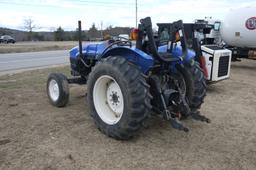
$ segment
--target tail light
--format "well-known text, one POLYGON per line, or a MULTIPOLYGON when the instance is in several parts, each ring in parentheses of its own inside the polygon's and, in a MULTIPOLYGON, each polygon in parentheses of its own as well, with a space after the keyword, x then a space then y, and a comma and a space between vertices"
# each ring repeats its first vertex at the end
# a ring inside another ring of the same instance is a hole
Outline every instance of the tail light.
POLYGON ((206 67, 206 62, 204 56, 201 56, 199 62, 200 62, 200 66, 202 69, 203 73, 206 78, 208 77, 208 71, 206 67))
POLYGON ((132 30, 131 33, 131 40, 137 40, 139 36, 139 29, 136 29, 136 28, 132 30))
POLYGON ((176 42, 180 41, 180 37, 179 32, 176 32, 175 36, 175 40, 176 42))

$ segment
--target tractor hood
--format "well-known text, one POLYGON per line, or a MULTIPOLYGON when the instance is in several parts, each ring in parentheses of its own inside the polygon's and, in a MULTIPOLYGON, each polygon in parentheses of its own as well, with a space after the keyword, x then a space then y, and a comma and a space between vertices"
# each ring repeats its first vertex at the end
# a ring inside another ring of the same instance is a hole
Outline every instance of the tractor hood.
MULTIPOLYGON (((108 46, 109 45, 108 41, 104 41, 102 42, 98 42, 92 43, 93 42, 85 43, 82 46, 82 53, 91 56, 95 56, 92 58, 98 59, 96 58, 100 57, 103 52, 108 46)), ((175 45, 172 51, 172 56, 174 57, 178 57, 182 56, 182 49, 180 45, 177 45, 176 47, 175 45)), ((70 57, 71 59, 75 59, 78 58, 79 54, 79 47, 77 46, 70 50, 70 57)), ((188 52, 185 58, 184 59, 185 61, 189 61, 191 59, 195 57, 195 52, 192 50, 188 50, 188 52)), ((163 45, 163 46, 158 47, 158 52, 166 52, 167 50, 167 45, 163 45)))
MULTIPOLYGON (((94 56, 98 56, 105 50, 108 45, 108 42, 106 41, 102 42, 100 42, 92 43, 93 42, 86 43, 82 45, 82 53, 84 54, 88 54, 94 56)), ((72 58, 77 58, 79 55, 79 47, 77 46, 73 48, 69 51, 71 59, 72 58)))

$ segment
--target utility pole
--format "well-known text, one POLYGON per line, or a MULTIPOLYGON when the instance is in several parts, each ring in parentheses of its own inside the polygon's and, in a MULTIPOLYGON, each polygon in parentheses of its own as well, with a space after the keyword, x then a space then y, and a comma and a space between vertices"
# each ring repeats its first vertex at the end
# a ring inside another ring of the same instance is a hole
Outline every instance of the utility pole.
POLYGON ((136 27, 134 28, 137 28, 137 20, 138 22, 137 17, 138 9, 137 4, 137 0, 135 0, 136 5, 136 9, 135 14, 136 12, 136 27))
POLYGON ((101 37, 103 41, 103 21, 101 21, 101 37))

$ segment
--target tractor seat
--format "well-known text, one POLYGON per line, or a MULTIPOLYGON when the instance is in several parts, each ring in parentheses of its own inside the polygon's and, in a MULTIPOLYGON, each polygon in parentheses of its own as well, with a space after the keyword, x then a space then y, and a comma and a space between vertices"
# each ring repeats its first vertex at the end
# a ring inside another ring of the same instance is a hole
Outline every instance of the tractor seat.
POLYGON ((179 58, 174 58, 171 53, 167 52, 165 53, 159 53, 160 57, 164 59, 168 60, 168 62, 177 62, 181 59, 179 58))

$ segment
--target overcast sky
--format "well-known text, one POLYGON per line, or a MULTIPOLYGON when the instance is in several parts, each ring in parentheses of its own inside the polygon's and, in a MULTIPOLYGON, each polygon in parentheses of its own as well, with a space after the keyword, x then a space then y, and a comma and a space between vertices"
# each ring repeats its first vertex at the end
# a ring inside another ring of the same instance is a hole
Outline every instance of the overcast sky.
MULTIPOLYGON (((1 13, 0 18, 0 27, 5 27, 17 29, 23 29, 23 21, 27 18, 32 18, 34 22, 41 30, 48 31, 52 31, 60 26, 66 30, 75 30, 77 27, 77 21, 82 19, 83 29, 88 29, 94 22, 99 29, 102 21, 103 25, 103 29, 110 25, 115 26, 124 26, 135 27, 135 0, 57 0, 0 0, 0 9, 1 13)), ((185 22, 191 22, 195 19, 201 19, 205 17, 211 17, 222 20, 226 13, 232 9, 243 7, 247 7, 256 6, 256 0, 138 0, 138 18, 142 18, 150 15, 154 23, 161 22, 171 22, 175 20, 181 19, 185 22)))

